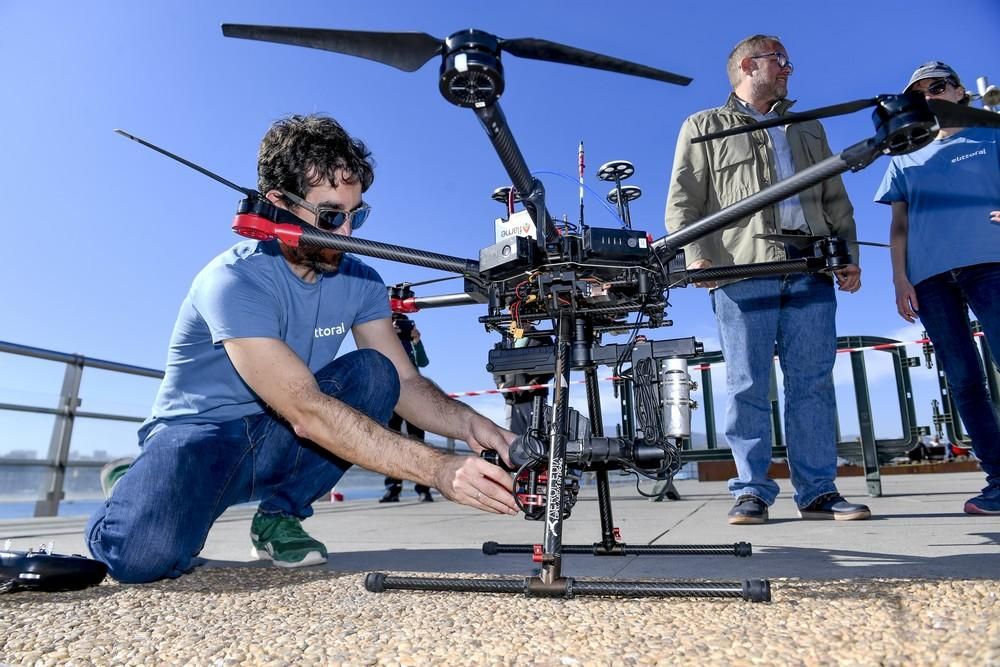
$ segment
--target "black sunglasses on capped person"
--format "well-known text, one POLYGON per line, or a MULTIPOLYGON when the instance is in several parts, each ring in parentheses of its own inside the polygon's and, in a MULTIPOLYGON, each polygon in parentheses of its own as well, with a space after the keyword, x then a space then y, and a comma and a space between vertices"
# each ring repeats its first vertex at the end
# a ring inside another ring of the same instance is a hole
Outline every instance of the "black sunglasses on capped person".
POLYGON ((923 90, 917 90, 923 94, 938 95, 943 93, 952 82, 947 77, 942 79, 939 79, 930 84, 923 90))

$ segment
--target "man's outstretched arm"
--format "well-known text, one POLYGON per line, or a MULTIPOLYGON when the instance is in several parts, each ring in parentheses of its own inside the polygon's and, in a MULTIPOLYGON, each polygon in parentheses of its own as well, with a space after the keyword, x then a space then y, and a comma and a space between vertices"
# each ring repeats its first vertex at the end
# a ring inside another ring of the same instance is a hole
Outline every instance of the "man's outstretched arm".
POLYGON ((396 368, 400 378, 400 398, 395 411, 407 421, 428 431, 467 442, 472 449, 477 452, 487 449, 497 451, 504 460, 508 461, 508 445, 515 437, 513 433, 501 428, 463 403, 450 398, 433 382, 419 374, 400 344, 389 319, 379 319, 355 326, 352 331, 358 347, 375 349, 390 359, 396 368))
POLYGON ((373 471, 397 478, 404 478, 435 487, 450 500, 495 513, 515 513, 517 509, 510 488, 510 478, 503 470, 476 457, 448 455, 392 432, 358 411, 321 391, 309 369, 283 341, 271 338, 240 338, 223 341, 225 348, 238 373, 257 395, 290 424, 298 436, 308 439, 339 457, 373 471))

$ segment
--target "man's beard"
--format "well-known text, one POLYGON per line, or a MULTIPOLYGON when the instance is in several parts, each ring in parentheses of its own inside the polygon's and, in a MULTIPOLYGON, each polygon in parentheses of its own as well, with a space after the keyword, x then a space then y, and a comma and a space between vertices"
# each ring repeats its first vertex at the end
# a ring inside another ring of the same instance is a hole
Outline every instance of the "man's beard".
POLYGON ((773 102, 787 97, 787 81, 782 81, 776 80, 772 82, 766 82, 755 78, 752 82, 752 94, 757 99, 765 99, 773 102))
POLYGON ((300 246, 295 248, 287 247, 289 260, 294 264, 305 267, 316 273, 335 273, 339 270, 339 266, 342 258, 342 252, 326 248, 311 246, 306 247, 300 246))

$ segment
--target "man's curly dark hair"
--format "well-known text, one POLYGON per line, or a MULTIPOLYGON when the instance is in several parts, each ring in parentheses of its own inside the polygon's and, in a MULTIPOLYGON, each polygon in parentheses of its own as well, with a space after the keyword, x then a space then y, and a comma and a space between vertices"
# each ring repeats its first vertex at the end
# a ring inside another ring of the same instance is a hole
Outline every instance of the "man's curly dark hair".
POLYGON ((337 187, 336 174, 341 171, 344 182, 360 183, 363 192, 368 190, 374 179, 374 160, 363 142, 350 136, 335 119, 320 114, 290 116, 274 123, 262 139, 258 155, 258 189, 262 194, 277 189, 291 192, 305 198, 310 188, 328 182, 337 187))

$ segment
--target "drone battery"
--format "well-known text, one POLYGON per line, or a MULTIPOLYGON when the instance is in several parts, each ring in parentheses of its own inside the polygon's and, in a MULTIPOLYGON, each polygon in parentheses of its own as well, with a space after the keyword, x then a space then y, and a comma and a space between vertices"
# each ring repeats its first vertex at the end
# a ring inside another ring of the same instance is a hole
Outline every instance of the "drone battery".
POLYGON ((587 257, 608 260, 618 261, 641 260, 647 257, 650 251, 649 242, 646 232, 634 230, 607 228, 591 228, 586 229, 584 240, 584 249, 587 257))
POLYGON ((513 236, 480 251, 479 271, 487 280, 504 279, 516 275, 534 266, 535 246, 531 239, 520 236, 513 236))

